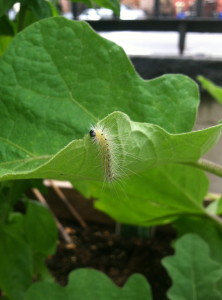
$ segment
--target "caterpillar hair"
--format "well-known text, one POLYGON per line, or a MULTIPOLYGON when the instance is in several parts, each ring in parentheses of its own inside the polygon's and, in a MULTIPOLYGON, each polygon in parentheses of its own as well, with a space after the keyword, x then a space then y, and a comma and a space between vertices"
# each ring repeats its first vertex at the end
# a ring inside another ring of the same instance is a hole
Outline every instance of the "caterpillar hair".
POLYGON ((89 134, 91 138, 97 146, 98 146, 100 155, 102 160, 104 176, 104 180, 108 182, 111 182, 117 180, 120 175, 118 165, 116 159, 116 150, 117 150, 114 138, 113 137, 109 132, 108 130, 100 126, 95 126, 90 129, 89 134))

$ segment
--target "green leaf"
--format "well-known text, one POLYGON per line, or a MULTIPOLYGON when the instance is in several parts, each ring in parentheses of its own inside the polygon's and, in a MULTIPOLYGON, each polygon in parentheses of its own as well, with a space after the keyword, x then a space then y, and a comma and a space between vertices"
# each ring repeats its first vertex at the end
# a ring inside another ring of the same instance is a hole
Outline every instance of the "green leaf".
POLYGON ((197 78, 200 83, 201 83, 203 88, 216 100, 220 103, 222 103, 222 88, 216 85, 211 81, 202 76, 198 76, 197 78))
POLYGON ((16 17, 17 22, 17 30, 18 32, 23 30, 23 29, 41 19, 47 18, 53 16, 55 12, 55 9, 48 1, 44 0, 20 0, 21 4, 19 12, 16 17))
POLYGON ((45 18, 52 16, 52 12, 51 5, 45 0, 0 0, 0 16, 4 15, 14 4, 18 2, 22 4, 20 5, 27 6, 36 16, 36 17, 40 19, 45 18))
POLYGON ((19 20, 22 19, 22 21, 18 21, 17 24, 17 30, 18 32, 22 30, 28 26, 38 21, 38 19, 32 11, 26 7, 27 8, 22 8, 22 10, 20 10, 18 17, 19 20), (21 13, 21 17, 20 15, 21 13))
POLYGON ((4 224, 7 219, 9 213, 11 209, 11 208, 6 198, 2 197, 2 195, 0 195, 0 225, 1 227, 3 222, 4 224))
POLYGON ((174 226, 177 230, 180 236, 188 233, 192 233, 196 234, 205 241, 208 245, 210 249, 210 251, 211 257, 222 265, 222 257, 221 253, 222 245, 222 235, 221 226, 209 219, 205 219, 190 217, 180 217, 175 223, 174 221, 174 226))
MULTIPOLYGON (((94 124, 109 113, 118 109, 128 113, 132 119, 143 123, 132 122, 124 113, 114 112, 101 122, 117 139, 117 161, 119 168, 131 176, 133 172, 146 176, 150 169, 164 165, 196 161, 214 145, 219 138, 222 124, 198 132, 180 133, 190 131, 195 121, 198 102, 198 91, 195 83, 185 76, 177 75, 168 75, 149 81, 142 80, 136 73, 122 49, 113 43, 101 38, 84 22, 73 22, 59 18, 52 18, 36 23, 17 35, 1 60, 0 67, 0 170, 1 179, 36 178, 47 178, 67 179, 75 182, 83 180, 104 180, 104 167, 98 153, 98 149, 92 142, 88 134, 90 124, 94 124)), ((134 185, 133 192, 135 197, 136 186, 134 185)), ((169 210, 163 215, 169 217, 169 210)))
POLYGON ((46 267, 44 262, 47 256, 54 253, 56 247, 57 233, 55 223, 51 215, 47 209, 38 203, 29 201, 27 212, 24 216, 17 213, 10 213, 9 221, 0 227, 0 279, 0 287, 11 300, 22 300, 25 292, 32 282, 33 275, 37 278, 43 280, 52 281, 53 279, 46 267))
POLYGON ((3 54, 11 42, 12 40, 12 36, 8 36, 0 35, 0 56, 3 54))
POLYGON ((136 300, 134 299, 143 300, 151 300, 152 298, 150 288, 146 280, 142 275, 136 274, 130 277, 126 284, 121 288, 117 287, 107 276, 100 272, 96 271, 92 269, 81 269, 74 271, 70 274, 68 286, 64 288, 52 283, 38 283, 32 286, 28 291, 24 299, 25 300, 41 300, 45 298, 49 299, 58 300, 64 300, 62 299, 70 300, 74 299, 79 300, 83 300, 87 299, 94 300, 104 300, 102 299, 111 300, 136 300))
MULTIPOLYGON (((118 162, 119 175, 121 180, 121 172, 125 170, 129 173, 137 173, 168 163, 182 163, 196 161, 210 149, 217 141, 221 133, 222 124, 199 131, 182 134, 169 134, 161 128, 155 125, 144 123, 133 122, 124 114, 120 112, 115 112, 99 123, 101 127, 108 128, 113 136, 116 136, 115 141, 116 145, 115 158, 118 162)), ((87 133, 83 140, 73 141, 55 155, 52 154, 43 140, 42 147, 37 155, 37 149, 31 153, 30 149, 26 149, 9 141, 1 139, 2 163, 0 163, 0 175, 3 179, 28 178, 43 178, 48 177, 61 179, 76 180, 90 179, 104 181, 104 167, 96 146, 87 133), (16 148, 17 152, 13 152, 16 148)), ((26 140, 27 146, 33 148, 33 140, 26 140)), ((24 136, 19 135, 24 142, 24 136)), ((118 179, 118 171, 116 176, 118 179)), ((39 146, 34 142, 37 147, 39 146)))
MULTIPOLYGON (((199 101, 197 88, 193 81, 184 76, 178 75, 165 76, 149 81, 142 80, 136 73, 122 49, 116 45, 100 37, 86 24, 82 22, 73 22, 60 18, 52 18, 34 24, 16 36, 0 63, 0 102, 1 150, 0 157, 2 170, 1 175, 11 174, 7 178, 14 178, 15 173, 26 172, 25 176, 15 178, 44 177, 57 177, 61 179, 72 179, 76 166, 79 170, 79 160, 84 159, 83 141, 77 141, 63 150, 60 157, 51 173, 44 167, 44 174, 30 173, 36 168, 46 164, 64 147, 74 139, 82 137, 89 129, 89 125, 96 122, 114 109, 120 109, 127 112, 135 120, 150 122, 162 126, 172 133, 191 130, 195 119, 197 106, 199 101), (73 154, 76 159, 72 169, 72 166, 68 152, 73 154), (178 111, 183 112, 183 118, 179 115, 178 111), (58 36, 64 37, 61 42, 58 36), (71 175, 63 176, 64 172, 71 175), (77 152, 81 156, 77 158, 77 152), (20 134, 25 131, 25 135, 20 134)), ((84 164, 82 170, 77 177, 82 176, 92 178, 88 172, 91 168, 91 162, 88 166, 84 164)))
POLYGON ((113 10, 114 13, 119 16, 120 14, 120 1, 118 0, 80 0, 82 1, 76 0, 70 0, 73 2, 81 2, 88 6, 89 7, 95 8, 96 6, 97 5, 101 7, 107 8, 113 10))
POLYGON ((207 207, 207 211, 212 214, 219 215, 221 215, 222 213, 222 197, 221 197, 217 199, 214 199, 207 207))
POLYGON ((57 229, 52 215, 48 209, 39 203, 33 201, 29 201, 27 211, 24 217, 24 229, 26 238, 32 248, 34 253, 42 254, 44 258, 49 255, 54 254, 56 248, 57 234, 57 229))
POLYGON ((13 23, 9 21, 9 20, 6 16, 2 16, 0 19, 0 56, 4 53, 11 41, 14 35, 14 27, 13 23))
POLYGON ((0 287, 8 297, 12 300, 22 300, 25 292, 32 282, 32 257, 29 245, 25 241, 22 229, 23 227, 23 219, 21 215, 15 215, 11 221, 6 225, 0 227, 0 287))
MULTIPOLYGON (((197 109, 199 102, 197 86, 192 80, 185 76, 179 75, 168 75, 149 81, 142 80, 136 73, 123 50, 114 43, 104 39, 98 35, 84 22, 74 22, 58 17, 40 21, 34 24, 16 36, 11 46, 0 62, 0 76, 1 122, 2 127, 10 127, 11 121, 7 118, 12 115, 20 130, 25 121, 25 133, 29 137, 35 134, 36 144, 40 145, 50 137, 54 137, 46 147, 52 151, 56 151, 75 138, 81 138, 88 129, 90 124, 94 124, 116 109, 125 112, 135 121, 149 122, 159 125, 171 133, 177 133, 191 130, 195 121, 197 109), (16 110, 13 101, 16 96, 16 110), (48 111, 47 117, 42 113, 48 111)), ((16 134, 14 129, 10 139, 14 140, 16 134)))
POLYGON ((16 181, 11 181, 1 182, 0 187, 0 222, 5 223, 8 219, 10 214, 13 210, 14 209, 14 205, 19 201, 20 201, 24 200, 25 196, 25 192, 29 189, 36 186, 40 189, 43 190, 42 185, 40 185, 40 180, 14 180, 16 181))
POLYGON ((0 17, 4 15, 16 2, 19 2, 16 0, 0 0, 0 17))
POLYGON ((52 8, 49 2, 45 0, 26 0, 26 4, 27 6, 36 17, 37 19, 41 19, 51 17, 52 15, 52 8))
POLYGON ((55 279, 48 268, 47 269, 46 262, 46 257, 38 253, 34 253, 33 256, 33 268, 35 277, 33 277, 37 280, 47 282, 54 282, 55 280, 55 279))
POLYGON ((19 181, 14 181, 10 182, 10 188, 8 193, 7 194, 7 199, 9 202, 11 206, 11 209, 13 209, 13 207, 20 199, 21 201, 25 193, 31 186, 31 180, 21 180, 19 181))
POLYGON ((197 235, 193 234, 187 234, 178 240, 175 245, 176 254, 171 257, 164 258, 162 262, 171 277, 173 284, 168 293, 169 300, 195 300, 207 300, 211 299, 214 300, 221 299, 221 295, 216 285, 222 278, 222 272, 221 265, 216 262, 210 257, 208 245, 197 235))
POLYGON ((11 36, 13 36, 15 33, 14 26, 12 22, 7 18, 9 17, 3 16, 0 19, 0 35, 11 36))
POLYGON ((95 203, 96 208, 105 212, 111 216, 116 220, 123 223, 146 226, 168 223, 182 215, 191 215, 195 214, 204 216, 205 212, 202 205, 203 199, 207 191, 208 185, 208 180, 202 171, 187 166, 171 165, 166 165, 161 167, 149 170, 137 176, 124 180, 122 185, 117 184, 113 187, 101 186, 97 188, 96 182, 85 187, 83 181, 83 186, 75 182, 74 186, 78 188, 84 195, 84 191, 88 192, 88 196, 92 196, 98 199, 95 203))

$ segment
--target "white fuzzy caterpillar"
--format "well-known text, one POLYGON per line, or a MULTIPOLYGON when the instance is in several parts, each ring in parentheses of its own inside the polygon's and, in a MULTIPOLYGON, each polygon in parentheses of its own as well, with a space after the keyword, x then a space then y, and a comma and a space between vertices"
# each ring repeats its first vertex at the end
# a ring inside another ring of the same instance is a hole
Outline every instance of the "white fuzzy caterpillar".
POLYGON ((99 149, 99 152, 101 156, 103 167, 104 177, 104 181, 108 182, 112 182, 116 180, 120 177, 120 174, 117 160, 116 159, 116 149, 117 151, 115 140, 109 132, 108 130, 102 127, 97 125, 97 126, 91 128, 89 134, 92 139, 97 145, 99 149))

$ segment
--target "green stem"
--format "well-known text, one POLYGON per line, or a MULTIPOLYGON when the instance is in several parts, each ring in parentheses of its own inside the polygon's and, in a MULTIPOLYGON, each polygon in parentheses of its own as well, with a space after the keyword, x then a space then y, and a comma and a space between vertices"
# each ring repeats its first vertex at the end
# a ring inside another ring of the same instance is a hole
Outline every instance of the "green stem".
POLYGON ((200 159, 196 162, 184 163, 186 164, 194 167, 199 168, 203 170, 218 176, 221 177, 222 177, 222 166, 215 163, 207 160, 205 159, 200 159))
MULTIPOLYGON (((184 163, 187 165, 188 165, 201 169, 210 173, 216 175, 220 177, 222 177, 222 166, 213 162, 209 161, 205 159, 200 159, 196 162, 184 163)), ((208 217, 219 225, 222 226, 222 218, 219 216, 208 213, 206 213, 208 217)))
POLYGON ((219 225, 222 226, 222 218, 219 216, 207 213, 207 215, 208 217, 219 225))

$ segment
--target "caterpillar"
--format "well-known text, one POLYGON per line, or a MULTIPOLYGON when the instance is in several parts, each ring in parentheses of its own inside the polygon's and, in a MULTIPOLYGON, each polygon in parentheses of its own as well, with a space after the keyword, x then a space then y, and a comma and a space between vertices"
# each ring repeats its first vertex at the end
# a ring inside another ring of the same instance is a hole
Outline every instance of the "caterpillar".
POLYGON ((90 129, 89 134, 90 137, 93 141, 98 146, 100 155, 102 160, 104 176, 104 181, 108 182, 112 182, 116 180, 117 180, 120 175, 119 173, 118 166, 116 158, 116 150, 117 150, 114 138, 109 132, 108 130, 100 126, 95 126, 90 129))

